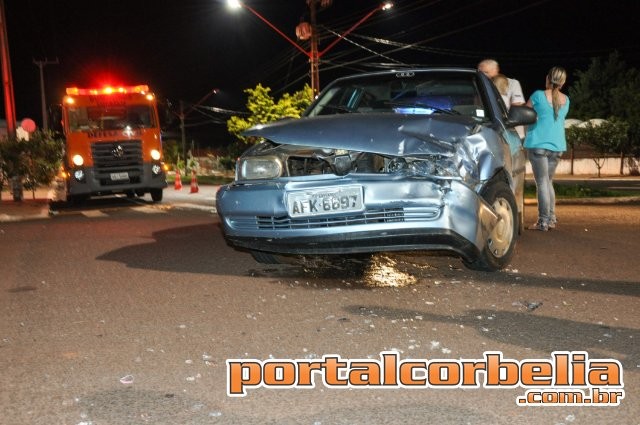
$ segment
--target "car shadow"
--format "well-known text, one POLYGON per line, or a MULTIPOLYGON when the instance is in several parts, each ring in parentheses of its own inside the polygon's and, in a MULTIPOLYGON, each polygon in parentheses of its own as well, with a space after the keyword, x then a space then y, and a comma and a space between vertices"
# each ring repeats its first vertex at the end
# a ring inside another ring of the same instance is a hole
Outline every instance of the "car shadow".
POLYGON ((515 285, 545 288, 562 288, 566 290, 640 297, 640 286, 632 282, 596 279, 590 279, 586 276, 571 278, 524 274, 509 269, 499 272, 478 272, 466 269, 457 258, 439 253, 424 253, 418 252, 375 255, 369 259, 364 257, 346 258, 342 256, 335 262, 313 259, 293 264, 278 264, 270 265, 257 263, 249 253, 236 250, 225 243, 218 222, 171 228, 153 232, 151 241, 119 248, 99 256, 98 260, 122 263, 131 268, 163 271, 270 278, 277 282, 281 279, 313 279, 315 287, 338 287, 346 289, 357 289, 381 287, 409 287, 413 285, 436 285, 440 282, 473 281, 488 281, 496 285, 511 287, 515 285))

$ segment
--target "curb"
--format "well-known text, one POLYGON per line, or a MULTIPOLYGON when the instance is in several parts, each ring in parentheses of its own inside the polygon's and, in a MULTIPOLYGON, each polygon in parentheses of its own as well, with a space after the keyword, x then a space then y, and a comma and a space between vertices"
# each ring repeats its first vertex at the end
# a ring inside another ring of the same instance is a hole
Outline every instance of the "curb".
MULTIPOLYGON (((640 196, 630 196, 626 197, 601 197, 579 198, 556 198, 556 205, 609 205, 620 204, 620 205, 640 203, 640 196)), ((525 198, 524 203, 526 205, 537 205, 537 199, 533 198, 525 198)))
POLYGON ((48 199, 39 199, 27 199, 19 202, 13 201, 0 201, 0 223, 21 221, 45 218, 49 217, 49 212, 50 208, 48 199))

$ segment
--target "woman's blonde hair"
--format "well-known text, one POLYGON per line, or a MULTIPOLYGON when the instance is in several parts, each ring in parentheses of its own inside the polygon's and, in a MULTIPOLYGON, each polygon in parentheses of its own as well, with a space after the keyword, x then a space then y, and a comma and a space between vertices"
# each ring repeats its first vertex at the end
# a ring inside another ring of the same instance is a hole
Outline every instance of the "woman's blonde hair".
POLYGON ((506 76, 502 74, 498 74, 491 79, 501 95, 507 95, 509 86, 509 84, 508 80, 506 76))
POLYGON ((552 103, 554 111, 554 119, 557 120, 558 112, 561 107, 561 99, 560 88, 565 84, 567 75, 565 69, 561 67, 555 66, 548 71, 547 78, 548 83, 551 87, 552 93, 552 103))

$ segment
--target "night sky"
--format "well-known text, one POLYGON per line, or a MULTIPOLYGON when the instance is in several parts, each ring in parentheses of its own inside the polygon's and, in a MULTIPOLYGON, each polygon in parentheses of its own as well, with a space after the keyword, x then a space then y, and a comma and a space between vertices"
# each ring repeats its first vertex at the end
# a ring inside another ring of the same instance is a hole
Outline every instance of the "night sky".
MULTIPOLYGON (((112 83, 149 84, 158 97, 177 105, 179 100, 194 104, 215 87, 220 91, 203 104, 228 109, 243 109, 245 101, 243 90, 259 83, 271 87, 275 96, 297 90, 310 80, 307 57, 247 10, 229 10, 225 0, 108 0, 100 2, 83 0, 4 0, 13 76, 17 118, 31 117, 41 125, 40 80, 39 68, 32 61, 58 60, 60 64, 44 66, 47 104, 60 101, 66 86, 112 83)), ((474 67, 484 57, 497 58, 504 73, 520 80, 526 97, 543 86, 545 73, 553 65, 564 66, 570 73, 569 86, 575 70, 586 70, 592 57, 605 56, 616 49, 630 66, 640 67, 640 38, 635 34, 640 26, 640 4, 637 0, 585 1, 568 0, 516 1, 480 0, 397 0, 391 11, 379 11, 323 56, 320 67, 321 88, 337 76, 401 65, 474 67)), ((320 50, 347 29, 379 4, 378 0, 334 0, 331 6, 319 12, 320 50)), ((253 8, 294 40, 296 25, 308 16, 306 0, 244 0, 253 8)), ((205 145, 225 143, 206 139, 219 138, 224 125, 197 127, 206 117, 196 113, 189 116, 193 130, 205 145), (214 128, 207 137, 205 128, 214 128)), ((300 43, 305 51, 309 44, 300 43)))

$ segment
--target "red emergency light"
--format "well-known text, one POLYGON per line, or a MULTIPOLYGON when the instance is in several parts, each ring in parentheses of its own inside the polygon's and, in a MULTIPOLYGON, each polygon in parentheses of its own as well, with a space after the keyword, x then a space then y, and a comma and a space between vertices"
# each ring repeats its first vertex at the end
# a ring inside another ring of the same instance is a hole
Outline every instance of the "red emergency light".
POLYGON ((149 89, 147 85, 138 85, 134 86, 121 86, 117 87, 107 86, 100 88, 82 88, 74 87, 66 88, 67 95, 105 95, 116 94, 137 93, 144 94, 148 93, 149 89))

